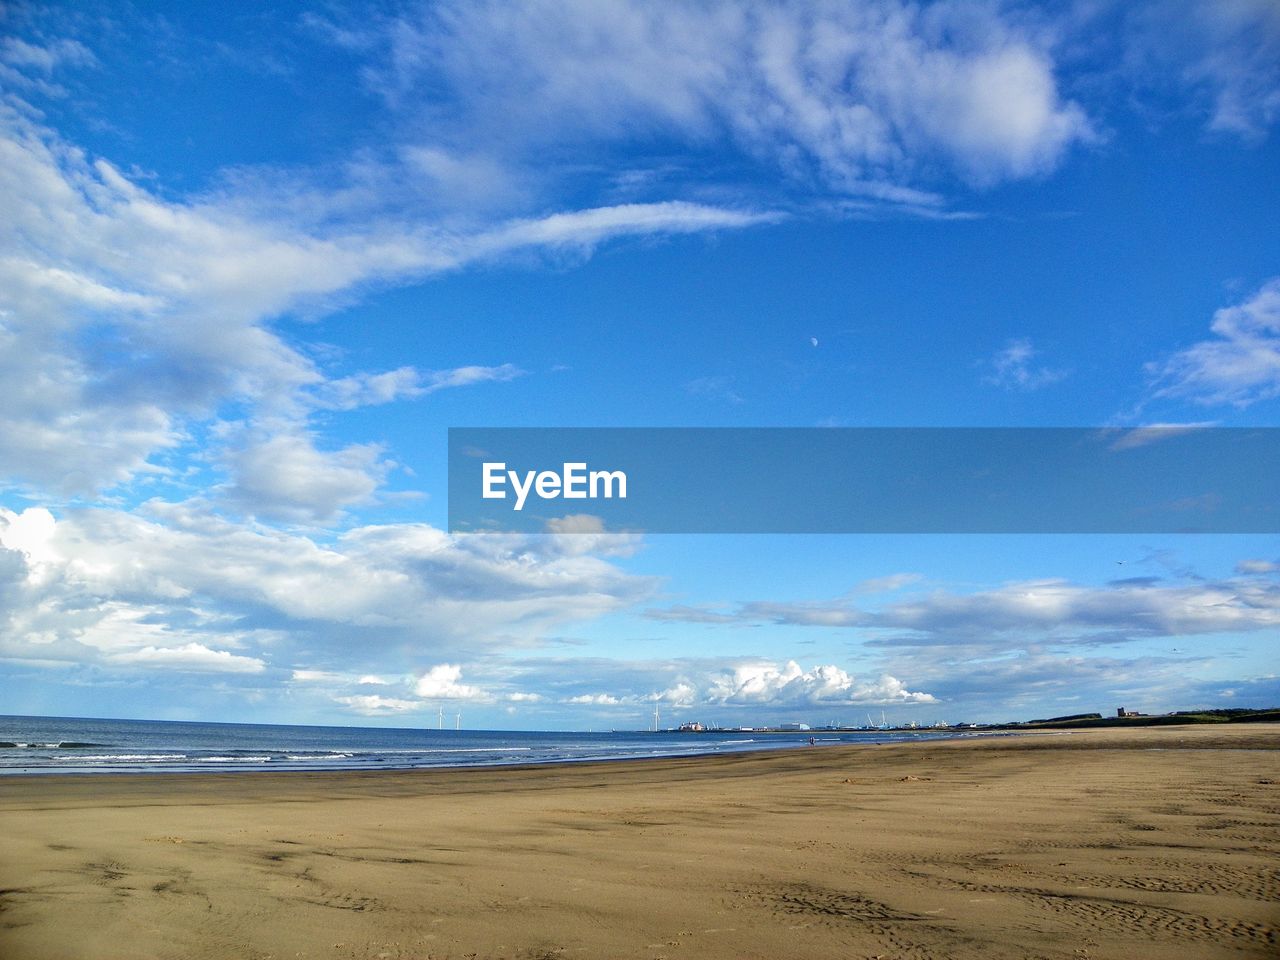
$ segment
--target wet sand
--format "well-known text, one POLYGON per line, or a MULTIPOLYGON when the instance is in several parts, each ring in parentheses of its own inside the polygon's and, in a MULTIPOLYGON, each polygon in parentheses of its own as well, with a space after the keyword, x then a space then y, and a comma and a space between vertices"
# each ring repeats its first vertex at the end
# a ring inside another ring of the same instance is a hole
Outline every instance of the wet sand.
POLYGON ((0 957, 10 960, 97 958, 567 958, 1027 958, 1270 958, 1280 955, 1280 725, 1232 725, 1075 732, 872 747, 815 747, 768 754, 535 768, 326 774, 0 778, 0 957))

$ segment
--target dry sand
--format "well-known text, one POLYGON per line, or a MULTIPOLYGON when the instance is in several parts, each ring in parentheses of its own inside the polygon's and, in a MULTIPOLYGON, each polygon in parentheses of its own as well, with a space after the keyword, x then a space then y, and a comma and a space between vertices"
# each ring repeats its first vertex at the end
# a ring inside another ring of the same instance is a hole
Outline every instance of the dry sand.
POLYGON ((0 780, 0 954, 5 960, 97 958, 716 958, 1001 957, 1121 958, 1276 957, 1280 947, 1280 725, 1234 725, 1069 733, 874 747, 807 747, 773 754, 518 769, 327 774, 13 778, 0 780))

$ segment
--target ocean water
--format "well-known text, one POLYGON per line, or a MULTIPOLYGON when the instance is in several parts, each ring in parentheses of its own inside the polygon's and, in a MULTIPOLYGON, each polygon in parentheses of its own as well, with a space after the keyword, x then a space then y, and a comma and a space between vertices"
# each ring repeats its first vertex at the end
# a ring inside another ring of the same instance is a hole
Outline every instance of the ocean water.
POLYGON ((619 760, 807 747, 812 736, 820 746, 833 743, 881 743, 908 737, 927 739, 956 735, 947 733, 887 734, 879 731, 754 733, 744 732, 643 732, 575 733, 272 725, 97 719, 0 716, 0 775, 29 774, 329 770, 480 766, 596 760, 619 760))

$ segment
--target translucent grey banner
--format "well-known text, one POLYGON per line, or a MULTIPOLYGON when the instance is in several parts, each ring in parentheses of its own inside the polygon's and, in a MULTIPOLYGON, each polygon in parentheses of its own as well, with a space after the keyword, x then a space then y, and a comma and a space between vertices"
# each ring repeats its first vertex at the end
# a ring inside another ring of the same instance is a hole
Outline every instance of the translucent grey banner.
POLYGON ((448 525, 451 531, 713 533, 1280 533, 1280 429, 1152 427, 1136 429, 1062 428, 458 428, 449 430, 448 525))

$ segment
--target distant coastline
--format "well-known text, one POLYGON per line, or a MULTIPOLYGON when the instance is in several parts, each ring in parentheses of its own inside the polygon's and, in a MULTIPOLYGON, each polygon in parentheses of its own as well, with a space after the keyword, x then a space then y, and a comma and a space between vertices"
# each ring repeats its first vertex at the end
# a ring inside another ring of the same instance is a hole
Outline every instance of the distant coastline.
POLYGON ((664 733, 723 734, 727 733, 778 734, 841 732, 873 732, 895 734, 933 732, 988 731, 1017 731, 1021 730, 1132 727, 1196 724, 1280 722, 1280 706, 1259 709, 1227 708, 1191 710, 1159 714, 1146 714, 1121 708, 1114 717, 1095 712, 1023 721, 1011 721, 1000 723, 943 723, 928 725, 861 725, 857 726, 790 724, 773 727, 721 727, 692 724, 650 732, 664 733))

